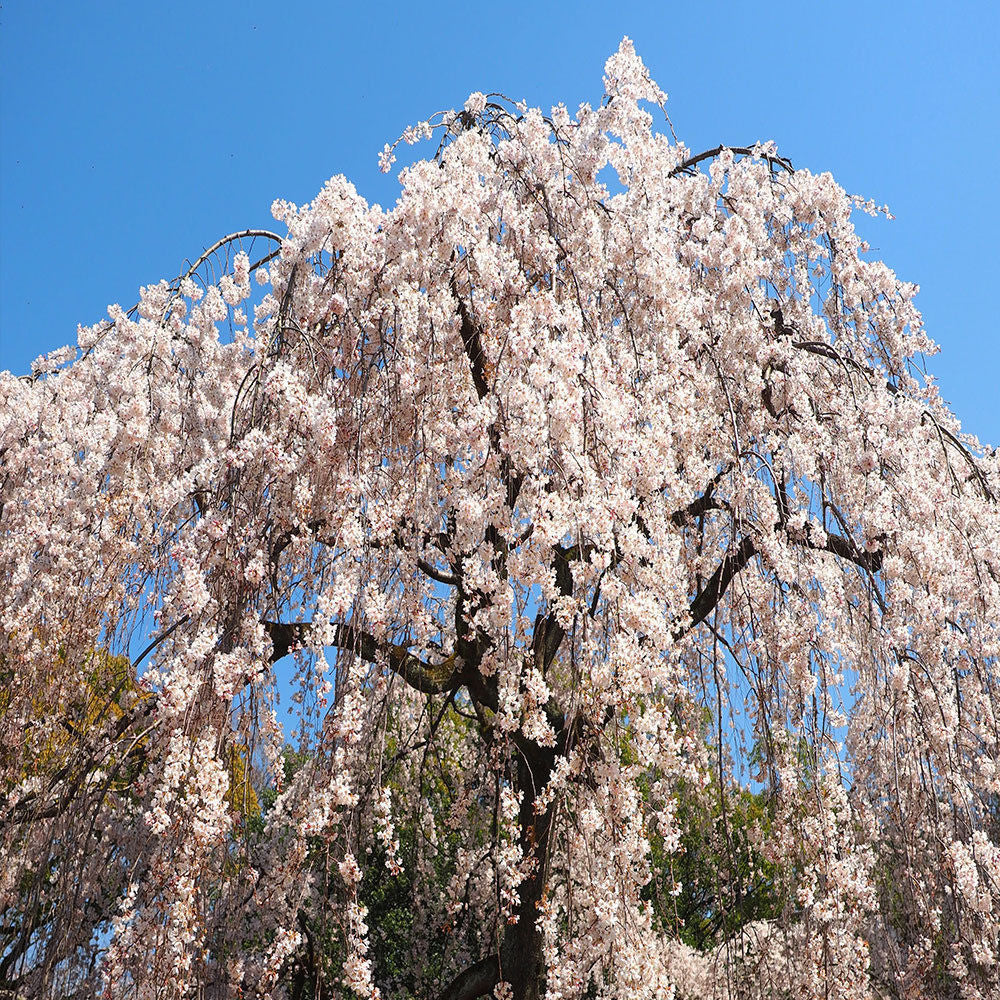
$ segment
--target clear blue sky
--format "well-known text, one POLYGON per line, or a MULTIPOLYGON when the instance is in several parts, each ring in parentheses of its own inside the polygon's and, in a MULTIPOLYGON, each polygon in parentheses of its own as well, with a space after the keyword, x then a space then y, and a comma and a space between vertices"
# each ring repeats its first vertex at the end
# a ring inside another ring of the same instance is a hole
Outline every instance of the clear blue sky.
POLYGON ((76 324, 101 320, 109 301, 132 305, 140 285, 177 274, 181 263, 230 230, 270 223, 269 206, 274 197, 307 202, 331 174, 345 173, 368 199, 391 205, 397 181, 377 173, 376 153, 407 125, 441 108, 461 106, 470 90, 497 90, 542 106, 600 100, 603 62, 627 33, 670 98, 669 110, 680 137, 693 149, 772 138, 796 165, 831 171, 847 189, 889 204, 897 221, 869 223, 869 239, 901 277, 921 284, 919 303, 943 353, 929 363, 968 430, 1000 443, 997 241, 993 232, 1000 147, 1000 71, 994 49, 1000 36, 996 3, 641 2, 481 3, 298 2, 8 0, 0 5, 0 367, 25 373, 34 357, 75 339, 76 324))

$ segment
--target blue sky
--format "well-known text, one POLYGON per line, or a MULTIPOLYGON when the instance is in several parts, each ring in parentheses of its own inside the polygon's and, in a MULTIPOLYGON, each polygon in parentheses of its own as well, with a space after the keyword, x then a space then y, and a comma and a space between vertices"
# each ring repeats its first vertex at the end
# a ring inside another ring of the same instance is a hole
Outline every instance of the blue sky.
POLYGON ((929 364, 968 430, 999 443, 996 239, 991 228, 998 177, 1000 70, 993 51, 1000 29, 997 5, 989 3, 785 3, 564 2, 545 4, 270 2, 132 2, 9 0, 0 5, 0 367, 25 373, 34 357, 75 339, 76 324, 101 320, 108 302, 134 303, 139 285, 170 277, 220 235, 246 226, 269 226, 271 200, 309 201, 329 176, 344 172, 370 200, 392 204, 397 181, 377 173, 377 152, 407 125, 442 108, 460 106, 471 90, 497 90, 542 106, 600 100, 603 62, 627 33, 670 98, 669 111, 679 135, 693 149, 773 138, 796 165, 832 172, 847 189, 889 204, 897 219, 865 222, 869 240, 901 277, 921 284, 919 302, 942 353, 929 364))

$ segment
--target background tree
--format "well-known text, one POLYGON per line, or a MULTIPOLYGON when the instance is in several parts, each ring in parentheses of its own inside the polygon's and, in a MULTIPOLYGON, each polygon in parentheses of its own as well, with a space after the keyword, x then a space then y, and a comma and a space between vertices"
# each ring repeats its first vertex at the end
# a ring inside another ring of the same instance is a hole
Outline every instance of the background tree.
POLYGON ((850 218, 869 206, 762 145, 693 152, 651 126, 664 97, 626 41, 607 64, 601 106, 543 113, 484 94, 407 132, 408 142, 438 135, 438 154, 407 168, 392 211, 367 205, 344 178, 333 178, 310 206, 274 205, 288 233, 257 270, 234 242, 227 272, 203 288, 197 266, 178 282, 145 288, 135 315, 116 308, 44 373, 3 381, 0 648, 12 680, 3 715, 5 898, 17 905, 21 873, 61 844, 63 891, 37 879, 52 929, 9 969, 18 991, 141 996, 233 995, 506 997, 975 996, 997 989, 996 679, 999 608, 996 456, 963 434, 919 365, 931 348, 908 286, 870 257, 850 218), (101 737, 85 780, 25 778, 22 733, 33 724, 42 743, 61 726, 32 707, 82 687, 81 672, 96 645, 117 654, 143 647, 142 694, 101 737), (301 757, 290 769, 274 711, 276 661, 296 655, 301 757), (258 769, 263 815, 242 823, 231 792, 233 747, 258 769), (129 741, 145 741, 143 773, 118 783, 129 741), (685 909, 664 902, 711 886, 711 893, 685 909), (407 939, 410 964, 385 961, 407 939))

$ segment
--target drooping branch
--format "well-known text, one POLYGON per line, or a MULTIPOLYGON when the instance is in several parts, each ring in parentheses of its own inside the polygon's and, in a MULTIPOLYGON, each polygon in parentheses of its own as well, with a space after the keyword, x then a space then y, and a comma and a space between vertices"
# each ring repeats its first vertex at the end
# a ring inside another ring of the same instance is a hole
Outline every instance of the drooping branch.
POLYGON ((667 176, 673 177, 683 173, 692 172, 694 167, 700 163, 718 156, 726 149, 736 155, 749 156, 758 155, 772 167, 777 166, 789 173, 794 173, 794 168, 788 159, 771 154, 765 153, 752 147, 740 147, 721 145, 702 152, 686 159, 671 170, 667 176))
MULTIPOLYGON (((930 420, 941 439, 943 448, 946 441, 960 453, 971 469, 971 476, 976 479, 985 498, 994 503, 996 499, 985 474, 968 449, 957 437, 944 427, 931 411, 924 407, 922 411, 922 419, 930 420)), ((846 370, 849 365, 863 375, 870 385, 874 385, 878 376, 873 369, 838 351, 834 346, 821 341, 808 341, 801 340, 792 342, 793 348, 835 360, 846 370)), ((893 396, 903 395, 900 387, 890 381, 884 381, 885 388, 893 396)))
POLYGON ((259 229, 246 229, 241 231, 231 233, 219 239, 202 253, 189 267, 185 272, 176 279, 173 285, 175 291, 170 300, 167 307, 167 313, 177 298, 183 282, 192 277, 204 263, 208 260, 217 252, 227 245, 247 239, 253 240, 259 238, 268 240, 277 244, 279 248, 249 265, 255 268, 267 263, 279 254, 282 239, 280 235, 269 230, 259 229))
POLYGON ((882 565, 883 555, 881 551, 865 552, 858 549, 851 540, 837 535, 828 535, 825 544, 821 546, 810 541, 809 547, 817 550, 829 552, 843 559, 848 560, 867 572, 873 574, 878 573, 882 565))
MULTIPOLYGON (((745 536, 735 551, 726 555, 690 605, 690 620, 686 627, 677 630, 673 633, 675 642, 690 632, 712 612, 724 595, 734 577, 743 570, 757 551, 752 536, 745 536)), ((815 551, 825 551, 850 562, 872 575, 881 570, 883 555, 881 551, 862 552, 848 539, 835 535, 828 535, 825 543, 821 545, 807 539, 802 540, 792 539, 815 551)))
POLYGON ((133 659, 131 665, 131 670, 134 672, 145 657, 174 632, 179 627, 188 621, 190 616, 184 615, 153 639, 149 643, 138 656, 133 659))
POLYGON ((191 277, 205 261, 209 259, 213 254, 228 244, 246 239, 260 238, 269 240, 280 245, 283 237, 273 231, 261 229, 246 229, 241 231, 234 232, 222 237, 204 251, 178 280, 178 284, 185 279, 191 277))
POLYGON ((678 640, 691 631, 706 618, 719 603, 733 578, 745 567, 757 551, 753 539, 747 535, 740 543, 735 551, 725 556, 715 571, 694 599, 690 607, 690 621, 687 626, 674 632, 674 640, 678 640))
POLYGON ((689 520, 694 520, 707 512, 723 509, 723 504, 714 498, 712 485, 705 493, 697 497, 686 507, 674 512, 671 516, 671 522, 680 528, 689 520))

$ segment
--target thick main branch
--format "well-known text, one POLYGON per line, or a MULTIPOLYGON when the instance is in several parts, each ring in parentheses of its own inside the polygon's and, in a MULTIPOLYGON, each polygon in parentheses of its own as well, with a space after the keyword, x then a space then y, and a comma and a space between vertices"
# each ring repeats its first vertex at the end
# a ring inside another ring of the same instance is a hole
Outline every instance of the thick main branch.
MULTIPOLYGON (((342 650, 354 652, 367 662, 376 663, 383 661, 409 685, 424 694, 444 694, 458 685, 455 654, 437 664, 429 664, 409 652, 405 646, 379 640, 369 632, 346 624, 336 624, 332 645, 342 650)), ((313 626, 309 623, 283 623, 264 621, 264 625, 272 641, 272 663, 307 641, 313 626)))
POLYGON ((499 965, 497 956, 493 955, 479 961, 456 976, 440 994, 438 1000, 470 1000, 491 994, 498 981, 499 975, 499 965))

